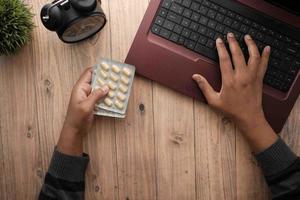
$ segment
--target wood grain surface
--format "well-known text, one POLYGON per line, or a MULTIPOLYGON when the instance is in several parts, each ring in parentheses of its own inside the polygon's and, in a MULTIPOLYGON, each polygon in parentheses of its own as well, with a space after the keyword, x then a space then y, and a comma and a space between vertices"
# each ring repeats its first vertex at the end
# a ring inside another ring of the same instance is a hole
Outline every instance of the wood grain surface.
MULTIPOLYGON (((97 117, 91 131, 85 140, 85 151, 90 154, 91 161, 86 174, 86 199, 159 200, 224 200, 254 200, 264 200, 270 198, 269 192, 259 168, 248 146, 233 123, 221 115, 211 110, 208 106, 151 81, 137 76, 134 83, 126 119, 117 119, 97 117)), ((49 0, 24 0, 30 4, 35 15, 34 20, 36 27, 33 32, 31 41, 14 56, 0 57, 0 155, 1 159, 0 170, 0 200, 29 200, 37 198, 64 120, 71 90, 79 75, 86 67, 95 64, 102 56, 120 61, 124 61, 149 2, 145 0, 103 0, 102 6, 108 18, 108 23, 101 33, 86 41, 78 44, 68 45, 59 41, 55 33, 47 31, 42 25, 39 18, 39 10, 49 0)), ((296 153, 300 154, 300 101, 299 98, 281 134, 283 138, 296 153)))

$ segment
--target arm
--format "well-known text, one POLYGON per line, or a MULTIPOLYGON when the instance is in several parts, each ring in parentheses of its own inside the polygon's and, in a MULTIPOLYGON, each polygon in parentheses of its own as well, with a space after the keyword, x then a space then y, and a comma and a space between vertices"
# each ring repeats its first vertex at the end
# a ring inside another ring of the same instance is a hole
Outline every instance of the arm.
POLYGON ((264 114, 262 106, 263 78, 267 68, 270 52, 270 46, 265 47, 261 56, 255 43, 249 35, 245 36, 245 43, 247 44, 249 53, 249 60, 246 62, 243 54, 233 34, 229 33, 227 38, 232 56, 232 60, 223 42, 220 38, 216 40, 216 45, 220 61, 220 68, 222 76, 222 86, 220 92, 216 92, 207 81, 204 77, 198 74, 193 75, 193 79, 197 82, 207 100, 208 104, 215 109, 219 111, 234 121, 249 144, 252 150, 256 153, 258 161, 261 165, 268 184, 275 199, 281 199, 297 195, 300 197, 300 161, 296 156, 274 132, 266 120, 264 114))
POLYGON ((77 83, 75 85, 72 92, 67 114, 60 136, 56 149, 54 151, 48 171, 45 177, 45 180, 39 195, 39 200, 58 199, 84 199, 85 182, 84 181, 85 173, 89 160, 88 155, 83 153, 83 138, 86 134, 91 126, 93 119, 93 110, 96 103, 98 101, 107 94, 108 90, 107 86, 92 92, 92 89, 90 84, 92 76, 92 69, 88 68, 81 76, 77 83))

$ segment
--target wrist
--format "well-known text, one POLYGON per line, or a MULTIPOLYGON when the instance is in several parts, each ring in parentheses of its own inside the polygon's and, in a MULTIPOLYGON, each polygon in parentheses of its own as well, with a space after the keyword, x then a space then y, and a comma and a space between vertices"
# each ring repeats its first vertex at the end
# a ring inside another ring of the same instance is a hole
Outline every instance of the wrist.
POLYGON ((59 140, 57 145, 57 149, 58 151, 67 155, 76 156, 81 156, 83 152, 83 135, 79 129, 65 122, 62 129, 59 140))
POLYGON ((237 122, 237 126, 248 143, 253 151, 256 153, 262 152, 273 144, 275 143, 278 138, 278 137, 269 124, 266 119, 264 115, 257 115, 250 119, 251 120, 246 120, 237 122))
POLYGON ((78 125, 81 124, 77 122, 73 122, 73 121, 68 119, 68 117, 67 117, 64 123, 62 130, 62 132, 67 132, 68 134, 79 135, 83 137, 85 136, 86 132, 84 128, 78 125))
POLYGON ((246 119, 237 119, 235 120, 236 124, 241 131, 246 133, 250 132, 250 133, 258 129, 260 129, 263 127, 264 127, 268 126, 268 122, 266 120, 263 112, 259 112, 259 113, 254 114, 245 118, 246 119))

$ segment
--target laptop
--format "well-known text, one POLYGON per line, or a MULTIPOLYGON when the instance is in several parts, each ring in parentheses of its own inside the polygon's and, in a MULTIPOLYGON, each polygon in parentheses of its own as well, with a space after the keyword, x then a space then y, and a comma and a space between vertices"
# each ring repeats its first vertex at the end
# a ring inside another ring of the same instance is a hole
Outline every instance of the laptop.
POLYGON ((218 37, 224 38, 228 32, 234 33, 240 44, 245 55, 247 55, 247 49, 243 40, 244 34, 250 34, 254 39, 260 51, 267 45, 271 46, 271 55, 268 68, 264 79, 263 100, 263 106, 266 117, 271 126, 277 133, 281 131, 299 95, 300 89, 300 11, 298 1, 292 0, 209 0, 152 0, 149 5, 126 59, 126 63, 135 65, 138 74, 155 81, 186 95, 204 102, 205 98, 191 77, 194 73, 199 73, 206 77, 215 90, 219 91, 221 86, 221 79, 215 42, 218 37))

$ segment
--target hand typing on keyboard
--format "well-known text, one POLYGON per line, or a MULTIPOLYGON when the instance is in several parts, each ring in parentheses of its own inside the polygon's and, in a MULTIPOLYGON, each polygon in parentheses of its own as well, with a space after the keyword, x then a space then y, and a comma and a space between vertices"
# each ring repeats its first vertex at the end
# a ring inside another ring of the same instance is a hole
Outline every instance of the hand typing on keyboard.
MULTIPOLYGON (((260 128, 273 133, 265 119, 262 107, 262 98, 263 80, 268 64, 270 53, 270 46, 265 47, 261 56, 253 39, 248 35, 245 36, 245 43, 247 44, 249 53, 249 60, 246 62, 244 55, 237 41, 232 33, 228 33, 227 38, 232 56, 232 60, 223 42, 219 37, 216 41, 216 45, 218 52, 222 77, 222 87, 219 93, 215 91, 204 77, 198 74, 193 75, 193 79, 197 82, 204 95, 206 98, 209 105, 232 119, 243 132, 248 133, 246 135, 251 142, 252 132, 258 132, 257 129, 260 128)), ((253 148, 259 151, 260 150, 260 146, 253 148)), ((271 134, 274 140, 275 135, 271 134)), ((255 145, 257 145, 257 141, 255 141, 255 145)), ((270 140, 272 137, 268 137, 270 140)), ((264 148, 266 145, 262 145, 264 148)))

